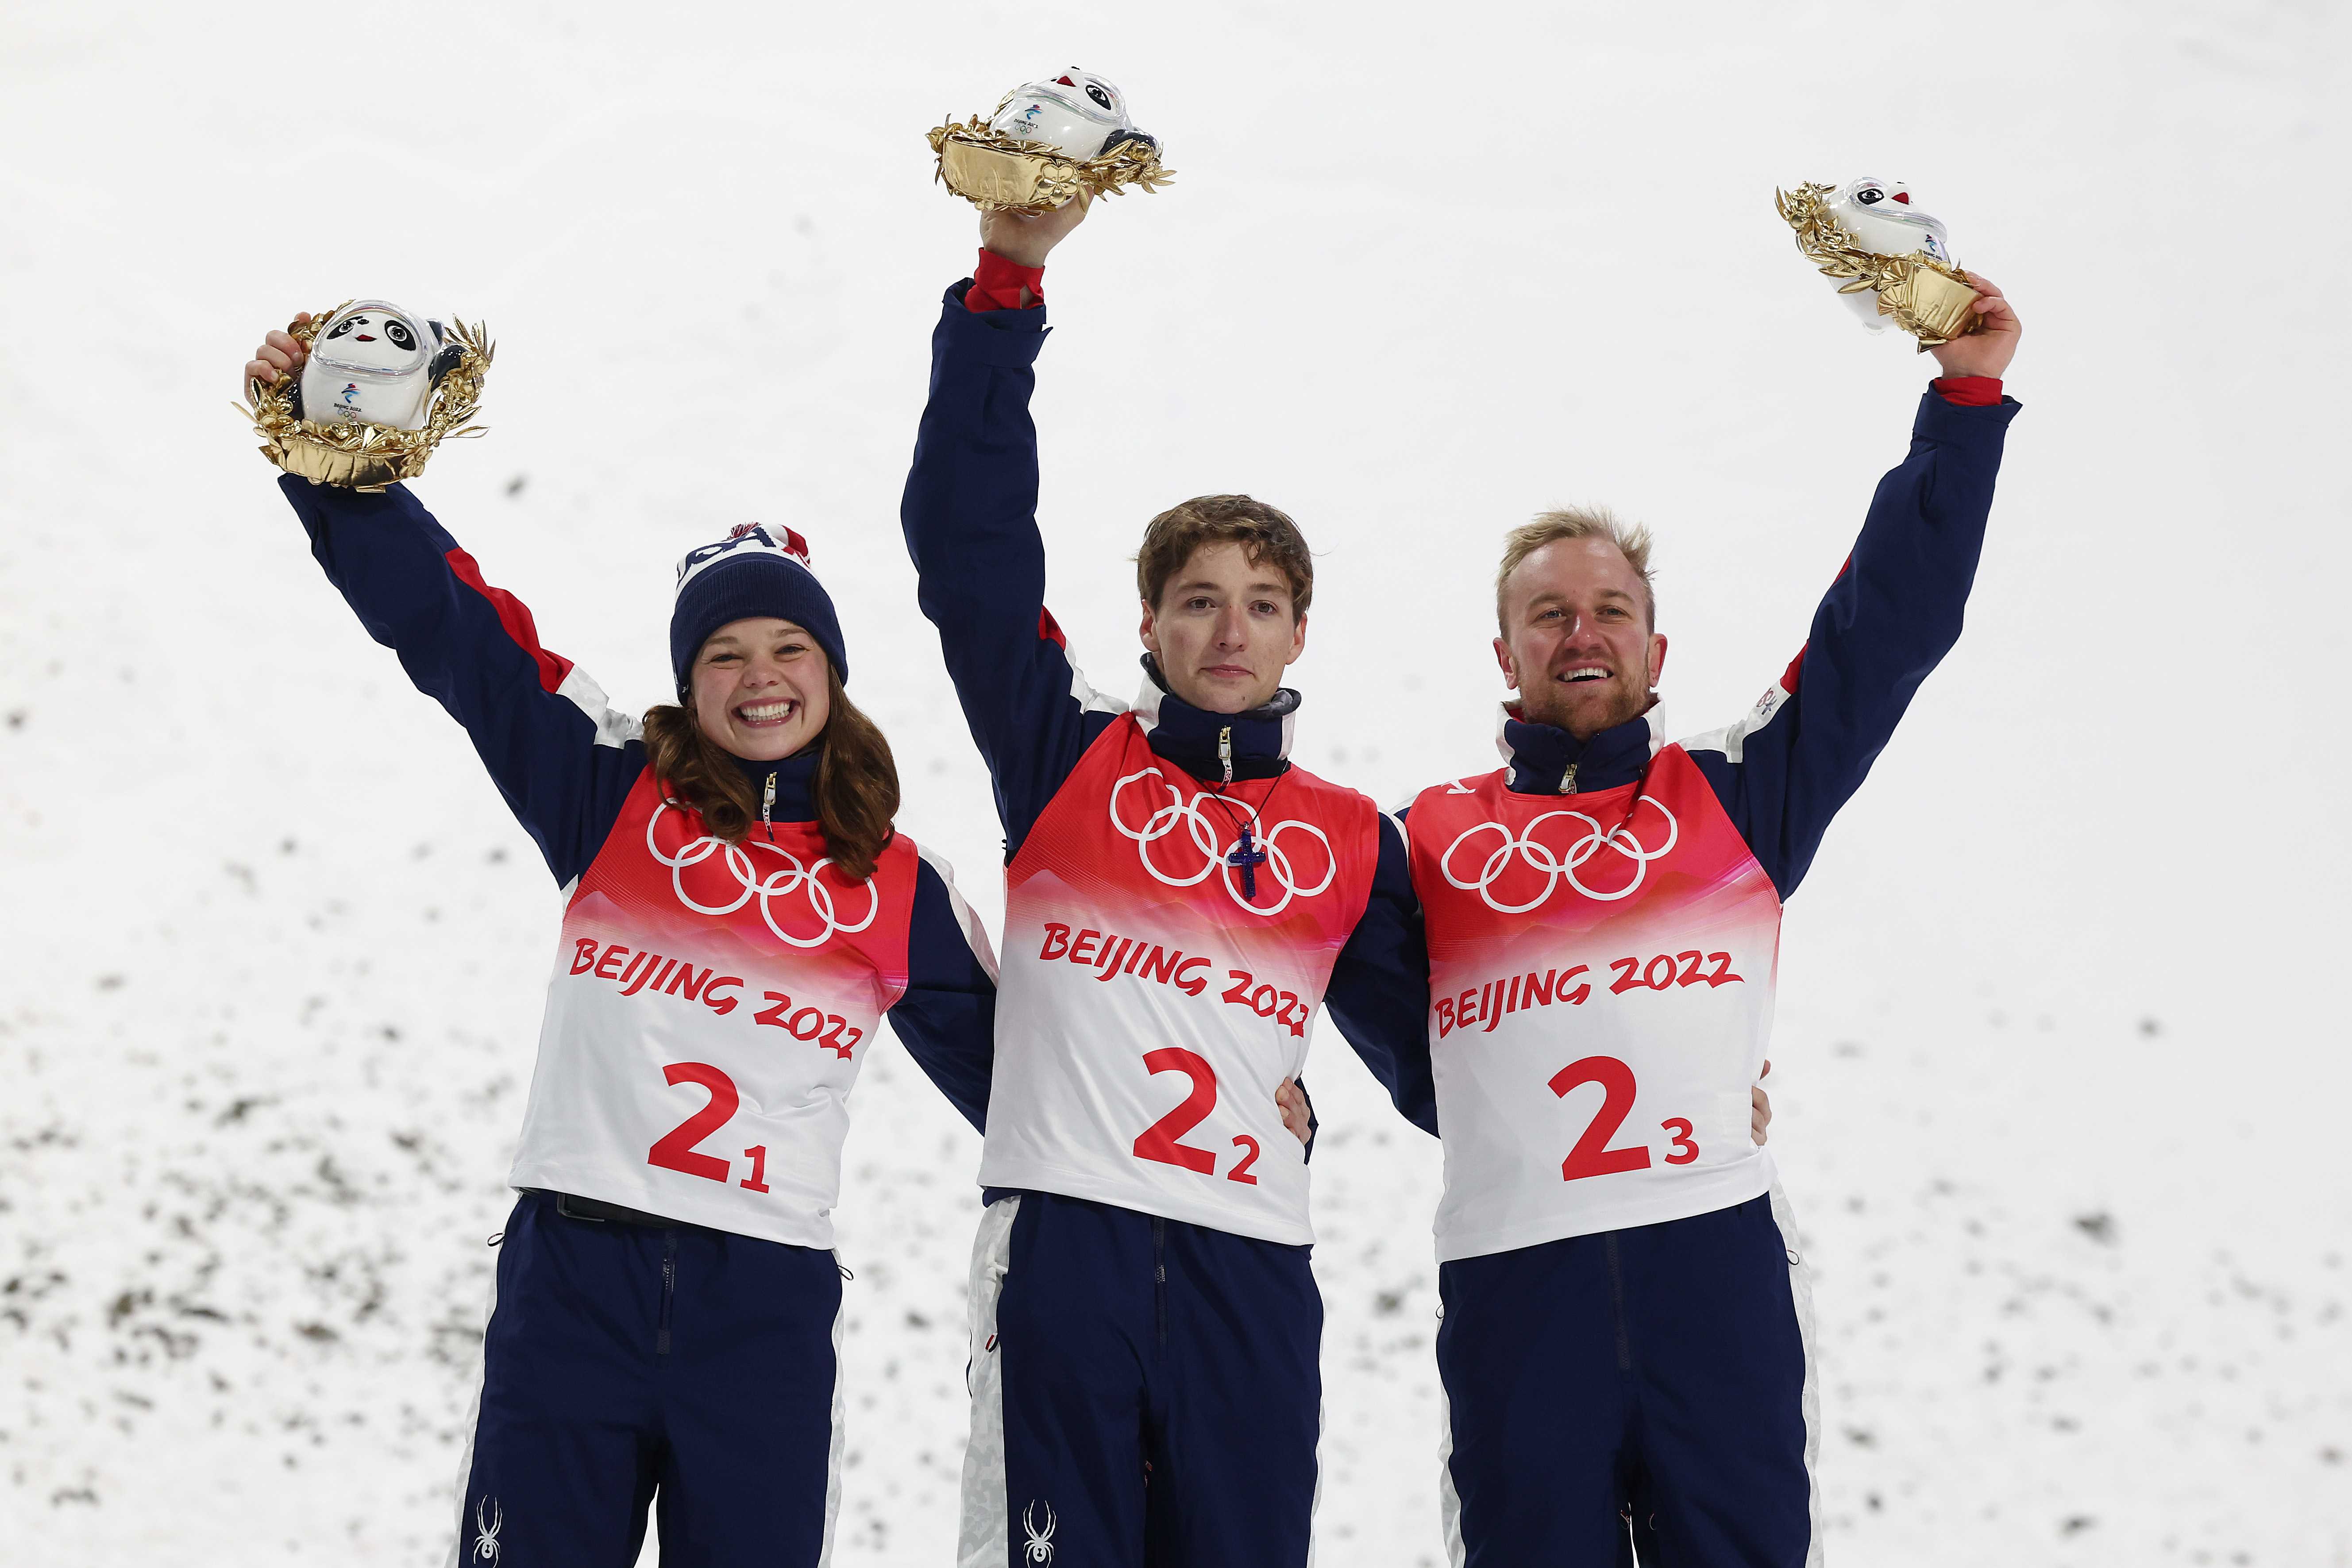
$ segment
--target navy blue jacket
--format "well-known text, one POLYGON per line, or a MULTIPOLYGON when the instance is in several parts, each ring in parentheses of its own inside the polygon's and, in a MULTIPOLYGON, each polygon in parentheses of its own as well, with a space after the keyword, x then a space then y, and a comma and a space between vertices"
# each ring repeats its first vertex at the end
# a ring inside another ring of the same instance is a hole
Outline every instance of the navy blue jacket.
POLYGON ((1559 728, 1507 720, 1504 738, 1513 792, 1557 795, 1573 767, 1576 791, 1610 790, 1643 778, 1659 742, 1679 739, 1784 901, 1801 883, 1835 814, 1861 785, 1920 685, 1958 639, 1985 533, 2007 426, 2021 406, 2013 398, 1983 406, 1959 406, 1932 390, 1920 399, 1909 452, 1877 487, 1853 549, 1814 613, 1808 639, 1779 679, 1737 724, 1691 738, 1654 736, 1649 717, 1635 718, 1580 742, 1559 728))
MULTIPOLYGON (((988 765, 1005 836, 1007 863, 1092 742, 1123 710, 1095 696, 1071 661, 1061 632, 1045 605, 1045 554, 1036 521, 1039 477, 1035 428, 1029 412, 1035 361, 1046 336, 1045 308, 972 312, 962 303, 969 279, 949 289, 932 342, 933 369, 902 508, 902 523, 919 578, 919 605, 939 630, 944 657, 976 743, 988 765)), ((1333 1018, 1408 1119, 1434 1131, 1434 1089, 1418 1023, 1428 1012, 1419 916, 1401 836, 1384 817, 1381 850, 1369 907, 1336 961, 1329 993, 1333 1018), (1376 1006, 1412 1028, 1355 1026, 1376 1006), (1344 1016, 1336 999, 1344 989, 1354 1004, 1344 1016)), ((1298 697, 1286 689, 1265 709, 1235 719, 1204 713, 1167 694, 1148 741, 1152 750, 1199 780, 1222 779, 1214 742, 1218 729, 1232 723, 1235 776, 1270 776, 1288 767, 1281 734, 1298 697)))
MULTIPOLYGON (((1834 815, 1859 787, 1921 683, 1958 638, 1985 532, 2006 429, 2021 405, 1959 406, 1933 390, 1921 397, 1909 453, 1879 484, 1851 555, 1814 613, 1809 640, 1778 679, 1737 724, 1683 739, 1656 733, 1651 715, 1636 717, 1580 742, 1562 729, 1507 717, 1502 742, 1512 792, 1544 795, 1612 789, 1642 781, 1662 744, 1677 739, 1784 901, 1800 884, 1834 815)), ((1392 1000, 1388 989, 1342 992, 1336 984, 1327 1002, 1336 1017, 1378 1027, 1392 1000)), ((1420 1070, 1428 1070, 1424 1032, 1420 1070)), ((1400 1034, 1391 1048, 1407 1050, 1400 1034)))
MULTIPOLYGON (((1920 683, 1957 640, 1982 541, 2007 426, 2020 405, 1962 406, 1932 391, 1922 397, 1907 458, 1881 481, 1850 558, 1817 609, 1807 646, 1740 723, 1684 743, 1783 899, 1800 883, 1834 814, 1859 786, 1920 683)), ((1045 329, 1045 308, 972 313, 962 307, 966 283, 950 290, 934 340, 931 385, 902 515, 927 616, 937 625, 975 738, 992 771, 1010 854, 1113 710, 1090 709, 1050 616, 1044 613, 1045 558, 1034 520, 1039 468, 1028 403, 1045 329)), ((1436 1131, 1425 1026, 1429 1014, 1425 942, 1398 815, 1385 823, 1371 903, 1337 963, 1325 1000, 1329 1015, 1413 1122, 1436 1131)), ((1505 735, 1513 790, 1554 795, 1570 776, 1579 790, 1608 789, 1641 779, 1661 741, 1644 716, 1579 742, 1564 730, 1509 721, 1505 735)), ((1180 730, 1152 746, 1203 777, 1180 730)))
MULTIPOLYGON (((506 803, 539 847, 556 882, 568 889, 593 861, 647 763, 634 719, 607 710, 603 692, 568 660, 540 647, 530 611, 510 595, 485 583, 478 566, 402 484, 371 496, 286 476, 279 484, 310 535, 313 553, 373 639, 394 650, 410 679, 463 726, 506 803)), ((918 1064, 975 1128, 983 1124, 993 1057, 994 983, 967 939, 945 881, 927 860, 919 859, 908 946, 909 985, 887 1016, 918 1064)), ((779 763, 741 763, 758 784, 776 777, 775 819, 811 822, 817 816, 810 793, 818 752, 814 749, 779 763)))

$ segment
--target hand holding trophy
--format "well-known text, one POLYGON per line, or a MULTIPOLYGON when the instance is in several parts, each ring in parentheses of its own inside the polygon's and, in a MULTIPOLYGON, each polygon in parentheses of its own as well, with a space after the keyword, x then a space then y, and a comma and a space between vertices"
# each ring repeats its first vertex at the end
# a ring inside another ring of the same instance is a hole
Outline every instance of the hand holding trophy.
POLYGON ((1922 350, 1979 329, 1973 319, 1974 289, 1951 260, 1947 229, 1941 221, 1914 207, 1906 186, 1867 175, 1835 189, 1818 184, 1802 184, 1794 194, 1775 191, 1780 214, 1795 230, 1798 247, 1824 275, 1842 280, 1840 291, 1874 333, 1892 324, 1919 338, 1922 350))
POLYGON ((1074 68, 1049 79, 1024 84, 1005 96, 985 122, 976 114, 961 125, 951 121, 930 131, 927 138, 938 157, 937 178, 953 192, 983 210, 1034 216, 1132 185, 1151 193, 1175 176, 1160 163, 1158 141, 1135 127, 1118 87, 1100 77, 1074 68))
POLYGON ((479 436, 483 428, 471 424, 494 349, 479 325, 445 324, 377 300, 348 302, 320 319, 304 311, 284 331, 272 331, 246 368, 250 407, 239 406, 264 441, 261 452, 275 466, 311 480, 374 493, 394 481, 418 477, 441 439, 479 436))

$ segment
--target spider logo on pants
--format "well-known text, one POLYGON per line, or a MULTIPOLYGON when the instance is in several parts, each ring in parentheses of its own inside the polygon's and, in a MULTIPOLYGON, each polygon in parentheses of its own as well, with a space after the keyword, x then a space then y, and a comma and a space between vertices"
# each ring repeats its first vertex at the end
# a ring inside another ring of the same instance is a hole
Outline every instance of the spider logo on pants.
POLYGON ((1026 1538, 1024 1553, 1027 1562, 1044 1568, 1052 1563, 1055 1552, 1052 1540, 1056 1525, 1055 1516, 1050 1505, 1033 1500, 1024 1510, 1022 1521, 1026 1538), (1042 1531, 1033 1515, 1040 1506, 1044 1506, 1045 1517, 1042 1531))
POLYGON ((485 1496, 478 1505, 476 1518, 477 1538, 469 1555, 474 1562, 488 1564, 496 1564, 502 1550, 498 1537, 502 1525, 502 1510, 494 1498, 485 1496))

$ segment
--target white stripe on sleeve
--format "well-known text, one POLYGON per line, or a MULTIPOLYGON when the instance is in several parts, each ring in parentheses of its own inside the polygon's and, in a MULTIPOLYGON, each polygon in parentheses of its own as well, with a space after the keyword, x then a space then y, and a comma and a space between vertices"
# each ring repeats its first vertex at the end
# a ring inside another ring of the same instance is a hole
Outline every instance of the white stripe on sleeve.
POLYGON ((940 877, 972 954, 993 983, 1000 975, 998 962, 983 923, 962 897, 956 884, 952 866, 941 857, 919 843, 915 845, 919 857, 940 877))

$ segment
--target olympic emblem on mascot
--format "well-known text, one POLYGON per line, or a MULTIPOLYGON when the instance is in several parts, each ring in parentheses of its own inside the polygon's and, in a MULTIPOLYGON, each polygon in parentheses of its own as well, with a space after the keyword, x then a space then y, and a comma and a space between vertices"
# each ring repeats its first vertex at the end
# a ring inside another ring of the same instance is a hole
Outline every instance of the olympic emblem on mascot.
POLYGON ((1440 858, 1440 868, 1448 882, 1459 889, 1476 892, 1491 910, 1507 914, 1527 913, 1547 901, 1563 880, 1580 895, 1597 901, 1614 901, 1630 896, 1643 884, 1648 864, 1665 856, 1678 841, 1679 825, 1671 811, 1653 796, 1639 795, 1634 806, 1650 805, 1664 820, 1665 841, 1654 848, 1646 847, 1633 829, 1633 812, 1613 827, 1605 828, 1593 817, 1574 810, 1558 809, 1537 816, 1516 835, 1507 825, 1491 821, 1476 824, 1459 834, 1440 858), (1578 871, 1605 848, 1612 849, 1633 866, 1631 879, 1614 889, 1592 888, 1580 879, 1578 871), (1542 890, 1524 903, 1499 901, 1493 889, 1515 858, 1545 877, 1542 890), (1452 856, 1468 840, 1489 830, 1501 836, 1502 843, 1489 853, 1475 879, 1465 880, 1455 874, 1452 856), (1536 830, 1553 817, 1573 818, 1586 826, 1585 836, 1558 852, 1537 840, 1536 830))
POLYGON ((1295 898, 1311 898, 1327 890, 1336 879, 1337 860, 1327 835, 1314 823, 1289 818, 1269 826, 1245 816, 1241 820, 1256 829, 1255 850, 1264 857, 1263 867, 1282 891, 1278 900, 1267 907, 1253 904, 1234 879, 1239 834, 1229 845, 1201 810, 1205 793, 1188 798, 1154 766, 1118 779, 1109 798, 1109 820, 1118 832, 1139 844, 1139 858, 1145 870, 1164 885, 1186 889, 1199 884, 1222 868, 1224 887, 1236 906, 1267 918, 1281 913, 1295 898), (1312 886, 1300 886, 1291 857, 1278 842, 1283 835, 1295 829, 1321 842, 1326 863, 1323 878, 1312 886), (1157 778, 1169 795, 1168 803, 1153 810, 1140 827, 1130 826, 1120 813, 1121 797, 1126 787, 1146 778, 1157 778), (1199 868, 1186 875, 1171 874, 1154 862, 1152 845, 1172 835, 1180 824, 1203 860, 1199 868))
POLYGON ((820 879, 820 872, 835 863, 828 856, 809 866, 782 847, 751 837, 739 847, 709 834, 683 844, 675 853, 664 851, 656 832, 664 815, 675 809, 685 815, 684 808, 666 800, 649 817, 646 836, 646 848, 656 861, 670 869, 673 890, 684 907, 704 915, 730 915, 756 898, 763 921, 775 936, 793 948, 818 948, 835 934, 854 934, 866 930, 879 910, 879 892, 870 880, 862 885, 869 899, 868 909, 854 925, 840 921, 833 890, 820 879), (735 884, 732 900, 715 904, 699 901, 687 888, 687 871, 718 856, 735 884), (774 900, 800 891, 823 928, 813 936, 797 935, 778 921, 774 900), (784 863, 764 877, 760 876, 751 852, 765 853, 784 863))

